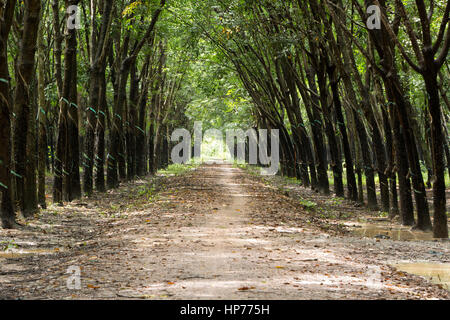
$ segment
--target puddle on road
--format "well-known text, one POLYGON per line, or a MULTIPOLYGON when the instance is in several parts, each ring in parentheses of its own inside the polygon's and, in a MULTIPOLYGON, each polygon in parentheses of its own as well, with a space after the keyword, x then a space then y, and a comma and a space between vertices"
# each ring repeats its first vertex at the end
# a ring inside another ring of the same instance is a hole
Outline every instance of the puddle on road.
POLYGON ((366 237, 373 238, 387 239, 407 241, 416 240, 427 240, 429 241, 434 240, 432 232, 425 232, 417 230, 413 230, 409 227, 393 227, 381 226, 366 224, 368 225, 363 225, 359 228, 356 228, 351 231, 355 234, 366 237))
POLYGON ((412 228, 408 226, 404 226, 391 224, 369 223, 363 223, 361 224, 353 224, 351 225, 347 224, 351 231, 354 235, 366 237, 371 238, 386 239, 406 241, 425 241, 440 240, 433 237, 433 232, 426 232, 418 230, 412 230, 412 228))
POLYGON ((398 270, 425 277, 433 283, 436 284, 441 284, 443 288, 450 291, 450 263, 440 263, 422 262, 417 263, 402 263, 394 265, 398 270))
POLYGON ((43 248, 39 249, 24 249, 12 250, 5 252, 0 252, 0 259, 13 259, 20 258, 33 255, 46 255, 53 254, 61 252, 61 249, 57 248, 49 249, 51 248, 43 248))

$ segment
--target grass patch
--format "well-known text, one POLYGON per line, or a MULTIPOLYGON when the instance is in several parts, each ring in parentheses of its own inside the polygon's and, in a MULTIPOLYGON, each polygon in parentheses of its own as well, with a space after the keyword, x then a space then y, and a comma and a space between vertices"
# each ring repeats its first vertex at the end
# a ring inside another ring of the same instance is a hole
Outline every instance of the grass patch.
POLYGON ((284 176, 283 178, 285 181, 286 182, 290 184, 302 185, 302 182, 298 179, 294 177, 290 177, 284 176))
POLYGON ((173 164, 169 165, 166 169, 159 170, 158 173, 164 175, 180 175, 198 167, 198 164, 192 163, 188 163, 190 164, 173 164))
POLYGON ((154 184, 152 183, 151 183, 144 186, 138 188, 137 193, 138 198, 144 198, 148 201, 152 201, 154 199, 156 192, 156 188, 154 184))
POLYGON ((233 166, 235 168, 239 168, 246 171, 248 173, 253 176, 260 176, 260 174, 259 167, 254 165, 249 165, 248 163, 244 163, 236 161, 234 161, 233 166))
POLYGON ((0 242, 0 250, 2 251, 6 251, 10 249, 14 249, 20 247, 13 241, 15 240, 7 240, 9 241, 4 241, 0 242))
POLYGON ((303 207, 304 209, 312 211, 315 211, 317 207, 317 203, 315 202, 303 199, 300 199, 300 203, 303 207))
POLYGON ((335 206, 339 206, 343 204, 344 204, 345 198, 340 197, 336 197, 334 198, 333 198, 327 201, 328 204, 331 205, 335 206))

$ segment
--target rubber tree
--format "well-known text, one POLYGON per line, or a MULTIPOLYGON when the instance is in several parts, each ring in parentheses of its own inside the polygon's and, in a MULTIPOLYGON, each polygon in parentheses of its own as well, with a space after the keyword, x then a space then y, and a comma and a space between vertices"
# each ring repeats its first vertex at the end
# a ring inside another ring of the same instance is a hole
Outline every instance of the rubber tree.
POLYGON ((0 190, 2 195, 1 202, 1 211, 0 211, 3 228, 12 228, 17 227, 13 202, 11 171, 11 128, 12 100, 10 94, 10 77, 8 65, 8 55, 7 53, 8 37, 13 23, 16 0, 2 0, 0 3, 0 91, 0 145, 2 146, 0 149, 0 190))
POLYGON ((41 4, 40 0, 29 0, 24 2, 23 28, 21 32, 20 47, 19 53, 16 64, 16 84, 14 98, 14 112, 16 115, 16 119, 14 127, 14 151, 16 182, 16 194, 19 207, 25 217, 29 216, 33 214, 38 210, 37 205, 36 190, 31 190, 29 186, 36 186, 36 181, 32 182, 30 179, 36 178, 35 172, 29 172, 35 169, 33 157, 29 157, 33 152, 34 145, 29 138, 30 122, 32 111, 31 103, 33 86, 32 82, 35 76, 34 72, 36 47, 39 27, 41 4))
MULTIPOLYGON (((424 81, 428 100, 429 114, 431 121, 431 143, 433 170, 434 179, 433 186, 434 223, 433 228, 434 237, 439 238, 448 238, 448 233, 446 207, 445 179, 444 142, 445 141, 442 119, 442 113, 440 101, 438 78, 439 72, 441 68, 446 60, 450 45, 450 28, 449 23, 450 1, 447 2, 443 16, 439 27, 439 31, 434 40, 431 31, 431 26, 433 19, 433 15, 436 10, 431 1, 431 7, 427 10, 424 0, 416 0, 415 2, 420 20, 420 29, 421 39, 417 38, 418 31, 414 30, 414 25, 408 15, 405 7, 402 1, 395 0, 396 9, 406 30, 416 61, 409 54, 400 41, 387 20, 385 11, 382 11, 382 18, 383 24, 402 54, 402 57, 406 60, 413 70, 419 73, 422 77, 424 81)), ((429 223, 426 218, 419 215, 418 226, 422 229, 427 227, 429 223)), ((374 1, 375 4, 381 6, 380 1, 374 1)))

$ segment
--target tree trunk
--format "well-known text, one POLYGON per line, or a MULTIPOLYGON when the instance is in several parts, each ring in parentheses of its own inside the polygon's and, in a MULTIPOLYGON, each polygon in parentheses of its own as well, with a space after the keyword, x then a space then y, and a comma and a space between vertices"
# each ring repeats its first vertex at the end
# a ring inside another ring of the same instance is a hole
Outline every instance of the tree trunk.
POLYGON ((150 55, 148 55, 147 60, 146 69, 144 73, 144 80, 143 87, 141 91, 139 102, 139 112, 137 124, 136 149, 136 172, 137 176, 141 177, 147 175, 147 165, 145 159, 146 151, 146 136, 145 131, 147 102, 148 100, 148 93, 150 78, 149 68, 150 60, 150 55))
POLYGON ((129 102, 128 107, 129 105, 128 119, 126 131, 127 145, 127 180, 133 180, 136 175, 136 128, 137 106, 139 101, 139 79, 137 73, 137 69, 136 62, 134 62, 130 70, 130 83, 129 102))
POLYGON ((39 109, 38 111, 39 127, 38 163, 38 201, 42 209, 46 209, 46 197, 45 182, 47 158, 48 151, 47 148, 47 116, 48 104, 45 95, 45 72, 46 68, 45 63, 45 48, 43 36, 44 30, 43 25, 41 25, 39 30, 38 41, 38 83, 39 109))
POLYGON ((106 115, 108 107, 107 103, 106 94, 107 87, 105 75, 106 61, 103 61, 103 65, 101 67, 101 75, 99 85, 99 106, 97 123, 96 128, 96 150, 97 154, 95 164, 96 162, 96 169, 95 186, 98 192, 106 192, 104 167, 105 161, 105 137, 106 119, 106 115))
MULTIPOLYGON (((76 29, 69 29, 67 33, 65 41, 66 44, 64 57, 65 57, 64 77, 60 105, 60 109, 58 129, 58 137, 56 155, 54 191, 54 202, 62 203, 63 199, 70 201, 81 197, 81 189, 79 169, 79 151, 78 120, 77 87, 77 60, 76 53, 77 48, 76 29)), ((67 8, 72 5, 77 5, 80 0, 66 0, 65 4, 67 8)))
POLYGON ((20 45, 20 49, 16 67, 17 73, 16 79, 17 83, 15 92, 14 105, 14 109, 17 117, 14 129, 14 141, 15 163, 16 171, 17 175, 16 180, 17 200, 24 216, 29 217, 37 211, 37 205, 33 198, 33 194, 28 192, 27 185, 33 182, 26 180, 36 176, 28 172, 35 167, 30 162, 36 160, 28 158, 31 141, 27 140, 30 132, 29 126, 31 119, 31 102, 32 80, 34 75, 36 44, 39 26, 39 21, 41 5, 39 0, 29 0, 25 2, 25 11, 23 25, 24 25, 20 45))
POLYGON ((150 112, 149 116, 150 122, 148 138, 148 161, 149 173, 153 175, 154 174, 156 173, 155 162, 155 151, 154 153, 155 147, 155 138, 154 140, 155 134, 154 121, 153 116, 153 112, 150 112))
POLYGON ((311 95, 312 107, 312 113, 308 113, 308 117, 311 125, 313 141, 315 146, 317 163, 318 185, 319 191, 325 194, 329 194, 329 184, 327 170, 326 157, 326 153, 324 145, 323 135, 322 130, 322 119, 320 115, 317 110, 319 105, 319 100, 317 99, 318 94, 314 79, 314 72, 311 68, 307 70, 307 75, 310 89, 313 93, 317 95, 311 95))
POLYGON ((84 163, 84 192, 87 196, 91 196, 93 189, 93 176, 95 139, 95 135, 97 123, 97 118, 99 110, 100 110, 99 105, 100 82, 101 72, 98 65, 95 66, 91 67, 89 85, 89 106, 86 110, 87 114, 86 133, 85 142, 85 151, 83 159, 84 163))
POLYGON ((3 99, 0 99, 0 145, 2 146, 0 149, 0 191, 2 195, 0 212, 3 228, 15 228, 16 222, 12 196, 11 161, 11 113, 12 109, 10 91, 10 76, 8 68, 8 55, 7 51, 8 37, 11 28, 16 1, 14 0, 8 0, 4 8, 2 1, 0 8, 0 80, 0 95, 3 99))
POLYGON ((398 177, 400 204, 400 215, 402 220, 402 224, 410 226, 414 224, 414 213, 411 192, 411 184, 408 175, 409 168, 404 139, 400 127, 400 123, 394 110, 391 110, 390 113, 393 132, 395 156, 395 165, 398 177))
POLYGON ((353 110, 353 114, 357 133, 358 133, 361 148, 361 152, 364 168, 366 179, 366 189, 367 193, 368 207, 373 210, 378 210, 377 200, 376 195, 376 190, 374 178, 374 171, 372 165, 372 161, 369 148, 368 140, 366 131, 357 111, 353 110))
POLYGON ((433 186, 433 197, 434 211, 433 218, 434 222, 433 229, 433 235, 437 238, 448 238, 448 233, 446 207, 445 180, 444 149, 443 151, 444 139, 442 130, 441 111, 439 97, 437 78, 437 73, 428 72, 424 78, 428 96, 429 98, 429 107, 431 119, 432 156, 434 177, 433 186))

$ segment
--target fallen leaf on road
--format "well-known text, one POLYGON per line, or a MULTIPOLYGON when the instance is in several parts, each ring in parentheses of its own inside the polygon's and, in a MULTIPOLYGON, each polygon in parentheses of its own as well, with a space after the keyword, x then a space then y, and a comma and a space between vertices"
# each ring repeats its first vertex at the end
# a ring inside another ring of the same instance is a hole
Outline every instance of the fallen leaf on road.
POLYGON ((243 291, 252 290, 250 289, 255 289, 255 287, 242 287, 237 290, 243 291))

